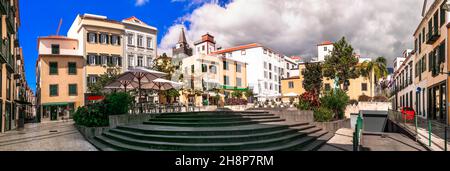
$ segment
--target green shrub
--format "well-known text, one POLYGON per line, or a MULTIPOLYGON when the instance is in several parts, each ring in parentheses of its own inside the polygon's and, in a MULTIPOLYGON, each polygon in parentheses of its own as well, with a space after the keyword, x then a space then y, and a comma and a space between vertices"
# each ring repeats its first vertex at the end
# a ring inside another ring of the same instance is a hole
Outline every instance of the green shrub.
POLYGON ((100 102, 101 103, 98 103, 82 107, 79 107, 73 116, 73 119, 77 125, 81 125, 89 127, 104 127, 109 125, 109 119, 107 114, 106 113, 106 106, 104 103, 100 102))
POLYGON ((320 107, 314 111, 314 120, 317 122, 327 122, 332 121, 334 115, 333 111, 327 108, 323 107, 320 107))
POLYGON ((312 110, 313 108, 312 106, 308 101, 300 100, 297 106, 296 107, 300 110, 312 110))
POLYGON ((321 107, 327 108, 331 110, 332 110, 335 115, 336 119, 342 119, 344 118, 345 110, 347 106, 349 103, 349 96, 343 91, 339 89, 337 90, 338 91, 332 90, 324 95, 320 100, 321 102, 321 107))
POLYGON ((108 115, 118 115, 127 114, 131 105, 133 102, 133 97, 127 93, 121 92, 117 93, 114 93, 107 95, 104 101, 105 105, 106 103, 107 110, 108 111, 106 111, 108 115))

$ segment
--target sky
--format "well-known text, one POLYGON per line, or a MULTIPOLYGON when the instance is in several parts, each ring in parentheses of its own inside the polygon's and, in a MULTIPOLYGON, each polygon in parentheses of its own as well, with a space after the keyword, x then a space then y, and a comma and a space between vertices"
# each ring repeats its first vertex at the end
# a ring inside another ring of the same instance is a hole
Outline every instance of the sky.
POLYGON ((160 54, 165 52, 171 55, 171 49, 177 41, 182 26, 186 29, 187 39, 191 43, 199 39, 202 34, 209 33, 214 35, 218 46, 224 48, 251 43, 259 43, 288 56, 295 55, 306 57, 315 57, 317 53, 316 44, 326 40, 336 41, 345 36, 357 52, 364 57, 372 57, 385 56, 391 64, 395 56, 401 56, 402 51, 413 46, 413 33, 421 19, 421 12, 423 0, 282 0, 38 0, 20 0, 20 9, 21 25, 19 29, 20 43, 23 49, 25 59, 26 78, 31 88, 35 91, 35 66, 38 55, 37 48, 37 38, 41 36, 55 35, 60 19, 64 20, 59 35, 65 35, 77 15, 87 13, 105 15, 110 19, 119 20, 130 17, 135 16, 150 25, 158 28, 158 50, 160 54))

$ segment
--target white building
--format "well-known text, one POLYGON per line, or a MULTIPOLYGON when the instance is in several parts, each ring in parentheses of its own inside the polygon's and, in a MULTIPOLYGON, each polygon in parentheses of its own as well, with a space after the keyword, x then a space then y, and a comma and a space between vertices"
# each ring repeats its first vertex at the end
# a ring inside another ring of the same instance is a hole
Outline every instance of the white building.
POLYGON ((329 41, 325 41, 317 45, 318 54, 317 61, 313 60, 313 62, 323 62, 325 61, 325 57, 331 53, 333 51, 334 47, 333 42, 329 41))
POLYGON ((258 101, 273 100, 279 99, 281 96, 281 78, 285 77, 287 72, 286 65, 287 65, 284 56, 260 44, 255 43, 246 45, 234 47, 213 52, 213 54, 221 55, 226 58, 241 62, 247 63, 247 81, 249 85, 249 88, 253 90, 254 94, 258 97, 258 101))
MULTIPOLYGON (((398 69, 395 72, 393 77, 395 82, 394 83, 395 87, 394 91, 398 92, 395 97, 394 95, 393 104, 393 109, 398 111, 400 107, 414 107, 416 106, 415 101, 416 101, 415 97, 416 93, 416 85, 414 84, 414 80, 415 70, 413 69, 415 61, 414 62, 414 58, 410 53, 409 56, 405 59, 401 65, 397 66, 398 69)), ((425 84, 427 83, 422 83, 425 84)))
POLYGON ((125 35, 126 33, 125 40, 126 46, 124 46, 125 50, 124 51, 125 57, 124 61, 126 65, 123 65, 124 71, 128 70, 128 68, 137 67, 151 67, 153 63, 153 59, 157 58, 157 47, 156 49, 157 41, 157 28, 148 25, 134 16, 123 20, 122 21, 125 27, 125 35))

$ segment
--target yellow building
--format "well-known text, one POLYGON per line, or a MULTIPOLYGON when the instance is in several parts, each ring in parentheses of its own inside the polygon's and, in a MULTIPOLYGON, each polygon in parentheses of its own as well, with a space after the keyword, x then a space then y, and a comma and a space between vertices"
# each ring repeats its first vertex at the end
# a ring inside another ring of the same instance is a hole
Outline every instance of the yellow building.
POLYGON ((18 92, 26 84, 19 84, 24 78, 24 76, 19 65, 23 59, 21 56, 21 50, 18 38, 18 28, 20 27, 19 6, 18 0, 6 0, 0 2, 1 23, 0 32, 2 40, 0 43, 0 133, 18 128, 23 126, 22 122, 24 116, 22 112, 18 110, 22 105, 16 102, 20 100, 18 92))
POLYGON ((61 36, 39 37, 38 42, 39 56, 36 65, 36 77, 37 83, 36 92, 38 104, 38 121, 51 121, 60 120, 65 118, 69 118, 70 114, 80 106, 84 105, 83 87, 84 83, 84 71, 85 61, 79 50, 78 44, 78 40, 61 36))
POLYGON ((124 54, 123 37, 125 34, 125 26, 120 22, 107 19, 107 17, 103 16, 88 14, 78 15, 68 32, 68 37, 78 40, 79 49, 80 53, 86 61, 86 65, 84 68, 84 84, 80 86, 84 88, 81 93, 89 93, 88 87, 90 83, 95 83, 99 75, 106 73, 110 69, 117 69, 122 70, 123 58, 124 54))
MULTIPOLYGON (((303 86, 303 82, 304 78, 303 73, 306 67, 304 62, 299 65, 299 76, 289 77, 291 78, 286 78, 281 80, 281 86, 283 98, 283 102, 286 103, 293 101, 297 102, 299 98, 296 98, 306 92, 303 86)), ((350 84, 348 87, 347 95, 349 96, 351 100, 358 100, 361 95, 364 95, 372 97, 375 96, 375 83, 371 87, 369 79, 361 76, 358 78, 349 80, 350 84)), ((323 77, 322 80, 323 82, 322 91, 328 91, 333 89, 334 84, 334 80, 323 77)), ((373 74, 372 77, 373 79, 373 74)))
POLYGON ((185 85, 183 95, 180 100, 183 104, 194 103, 198 106, 201 106, 205 100, 209 101, 211 105, 216 105, 224 102, 226 98, 231 98, 233 91, 245 91, 248 87, 247 79, 246 77, 247 73, 246 64, 244 63, 224 58, 218 55, 206 55, 202 54, 200 55, 196 55, 183 59, 181 68, 183 69, 184 85, 185 85), (220 100, 215 99, 216 94, 217 95, 221 96, 220 100), (218 93, 214 90, 222 90, 218 93))

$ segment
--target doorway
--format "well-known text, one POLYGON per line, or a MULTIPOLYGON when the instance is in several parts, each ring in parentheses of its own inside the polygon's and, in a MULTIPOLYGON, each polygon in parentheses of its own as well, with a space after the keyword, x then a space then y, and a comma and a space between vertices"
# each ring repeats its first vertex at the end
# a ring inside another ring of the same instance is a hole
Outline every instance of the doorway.
POLYGON ((50 109, 50 113, 51 119, 50 117, 51 121, 53 121, 57 120, 58 114, 57 106, 51 106, 50 109))

